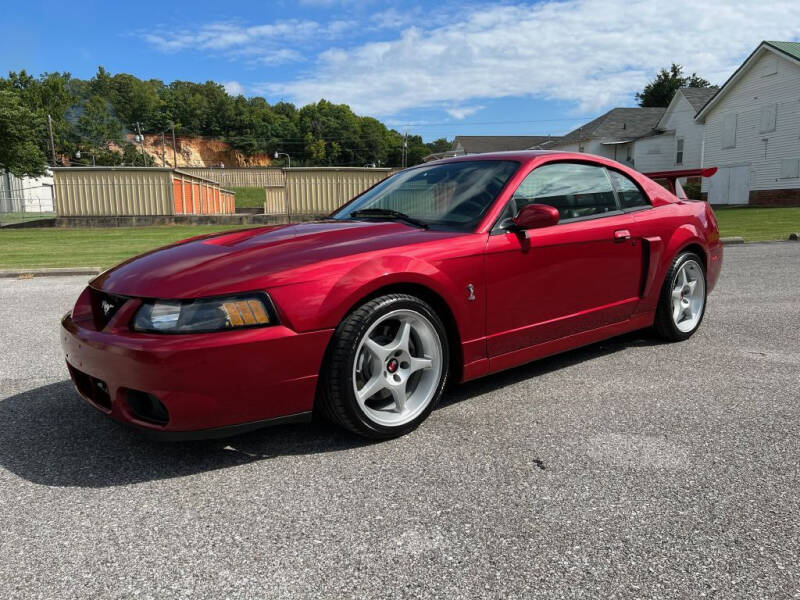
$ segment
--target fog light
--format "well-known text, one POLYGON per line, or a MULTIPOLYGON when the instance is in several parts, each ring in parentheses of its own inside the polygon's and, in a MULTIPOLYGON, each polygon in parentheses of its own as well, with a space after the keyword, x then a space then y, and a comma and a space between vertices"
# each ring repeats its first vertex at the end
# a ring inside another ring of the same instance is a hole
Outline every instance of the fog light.
POLYGON ((166 425, 169 420, 169 414, 165 406, 156 396, 137 390, 128 390, 126 394, 126 398, 128 406, 133 416, 142 421, 160 425, 166 425))

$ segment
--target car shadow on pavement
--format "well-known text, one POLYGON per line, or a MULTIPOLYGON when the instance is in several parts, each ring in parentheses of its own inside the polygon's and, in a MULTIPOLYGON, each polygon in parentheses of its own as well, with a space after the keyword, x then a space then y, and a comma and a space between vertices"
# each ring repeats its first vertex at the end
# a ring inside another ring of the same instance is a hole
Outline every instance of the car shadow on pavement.
POLYGON ((90 406, 78 396, 71 382, 67 380, 43 386, 0 400, 0 466, 33 483, 52 486, 108 487, 190 475, 288 455, 302 455, 344 450, 365 445, 369 442, 325 422, 279 426, 259 430, 228 439, 185 442, 159 442, 146 437, 137 431, 113 421, 90 406))
MULTIPOLYGON (((307 424, 279 426, 255 431, 229 439, 187 442, 160 442, 144 437, 141 433, 112 421, 92 408, 77 395, 69 380, 41 386, 0 400, 0 466, 33 483, 50 486, 100 487, 117 486, 190 475, 283 456, 304 455, 353 449, 373 443, 322 421, 307 424)), ((656 343, 640 333, 623 336, 519 367, 450 389, 442 400, 441 407, 447 407, 480 394, 494 391, 532 377, 634 346, 650 345, 656 343)))
POLYGON ((637 347, 659 346, 665 344, 663 340, 657 338, 646 329, 625 334, 573 350, 547 357, 457 386, 453 386, 440 402, 439 408, 444 408, 468 399, 542 375, 578 364, 595 357, 608 355, 628 348, 637 347))

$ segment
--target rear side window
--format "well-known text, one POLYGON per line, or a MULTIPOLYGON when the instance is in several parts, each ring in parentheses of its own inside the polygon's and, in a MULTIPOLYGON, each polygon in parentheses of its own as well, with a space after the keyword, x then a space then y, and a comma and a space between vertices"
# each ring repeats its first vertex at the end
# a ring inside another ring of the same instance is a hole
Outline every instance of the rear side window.
POLYGON ((618 194, 623 209, 637 208, 642 207, 650 207, 650 203, 636 184, 628 176, 616 171, 608 170, 609 175, 618 194))
POLYGON ((520 185, 512 197, 517 212, 525 205, 535 203, 550 205, 558 209, 561 220, 599 215, 618 210, 612 185, 603 167, 574 163, 551 163, 539 167, 530 173, 520 185))

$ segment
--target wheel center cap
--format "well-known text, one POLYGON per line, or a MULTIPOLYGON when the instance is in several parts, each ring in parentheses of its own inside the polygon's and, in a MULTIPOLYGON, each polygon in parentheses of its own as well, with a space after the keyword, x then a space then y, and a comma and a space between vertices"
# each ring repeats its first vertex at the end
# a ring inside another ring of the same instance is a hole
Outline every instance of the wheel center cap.
POLYGON ((397 370, 399 365, 398 361, 394 358, 393 358, 388 361, 387 366, 387 371, 391 373, 395 373, 397 370))

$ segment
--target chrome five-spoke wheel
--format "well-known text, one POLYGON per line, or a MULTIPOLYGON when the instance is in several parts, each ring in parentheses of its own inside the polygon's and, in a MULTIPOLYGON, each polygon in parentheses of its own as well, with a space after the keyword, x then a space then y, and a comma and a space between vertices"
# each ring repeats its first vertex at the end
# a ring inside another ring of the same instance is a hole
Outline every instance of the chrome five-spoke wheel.
POLYGON ((442 369, 442 343, 434 326, 424 315, 412 310, 400 309, 385 314, 372 324, 358 346, 353 367, 352 380, 355 397, 359 406, 372 422, 386 426, 403 425, 415 419, 428 405, 436 394, 442 369))
POLYGON ((675 273, 672 288, 672 316, 675 326, 682 332, 687 333, 693 331, 697 326, 702 316, 706 299, 704 274, 701 266, 692 258, 682 263, 675 273))
POLYGON ((391 293, 368 300, 345 317, 334 332, 324 368, 318 406, 321 412, 331 420, 363 436, 382 439, 394 437, 410 432, 429 415, 441 396, 448 379, 450 351, 447 331, 441 318, 428 302, 411 294, 391 293))
POLYGON ((663 338, 669 341, 681 341, 689 338, 699 327, 705 313, 707 288, 705 271, 702 258, 692 251, 684 251, 675 257, 666 275, 662 288, 654 323, 655 330, 663 338))

